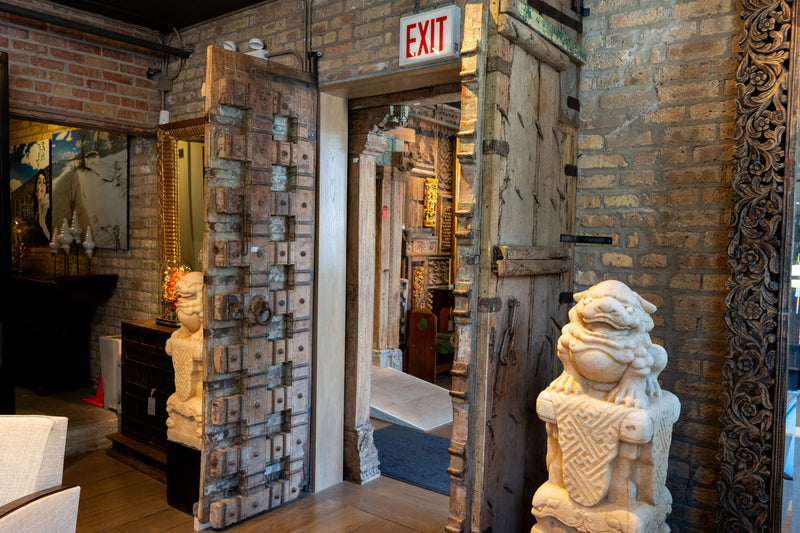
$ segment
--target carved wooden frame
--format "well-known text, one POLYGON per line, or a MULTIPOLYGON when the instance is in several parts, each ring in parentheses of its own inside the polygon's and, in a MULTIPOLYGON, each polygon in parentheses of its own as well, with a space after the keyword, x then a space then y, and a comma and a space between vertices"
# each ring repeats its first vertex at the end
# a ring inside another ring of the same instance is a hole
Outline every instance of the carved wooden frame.
POLYGON ((723 428, 720 438, 717 524, 722 532, 780 531, 786 390, 786 314, 789 291, 789 263, 794 190, 794 133, 791 126, 797 127, 795 98, 788 98, 797 88, 791 74, 795 63, 791 53, 796 46, 796 38, 790 30, 797 8, 791 0, 742 0, 744 24, 740 41, 741 55, 736 77, 738 89, 733 182, 734 202, 731 239, 728 249, 731 276, 725 318, 729 348, 723 367, 723 428))
POLYGON ((163 265, 170 261, 176 262, 180 261, 180 235, 178 206, 177 175, 177 141, 201 138, 205 135, 206 116, 195 118, 159 126, 157 132, 158 188, 159 210, 159 244, 160 252, 159 259, 163 265))

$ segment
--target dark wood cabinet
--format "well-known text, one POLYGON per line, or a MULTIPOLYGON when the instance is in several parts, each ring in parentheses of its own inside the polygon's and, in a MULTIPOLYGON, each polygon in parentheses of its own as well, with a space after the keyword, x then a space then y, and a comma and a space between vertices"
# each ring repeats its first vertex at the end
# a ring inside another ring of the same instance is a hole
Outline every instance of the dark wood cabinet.
POLYGON ((122 407, 120 428, 122 433, 166 449, 167 435, 166 421, 167 417, 166 404, 168 397, 175 392, 174 373, 171 357, 165 353, 165 343, 176 329, 158 324, 153 320, 122 322, 122 362, 121 381, 122 407), (148 413, 148 402, 154 404, 148 413))
POLYGON ((68 276, 56 279, 20 275, 10 278, 10 299, 13 309, 7 330, 10 356, 5 362, 10 363, 15 372, 15 384, 32 389, 38 394, 47 394, 90 386, 92 382, 90 372, 90 338, 91 320, 97 305, 110 297, 117 284, 117 275, 68 276))
POLYGON ((122 322, 122 340, 121 385, 122 407, 120 415, 120 432, 108 436, 113 442, 111 455, 161 480, 166 481, 167 420, 166 402, 170 395, 175 392, 174 371, 171 358, 165 351, 165 344, 176 328, 160 325, 153 320, 122 322))

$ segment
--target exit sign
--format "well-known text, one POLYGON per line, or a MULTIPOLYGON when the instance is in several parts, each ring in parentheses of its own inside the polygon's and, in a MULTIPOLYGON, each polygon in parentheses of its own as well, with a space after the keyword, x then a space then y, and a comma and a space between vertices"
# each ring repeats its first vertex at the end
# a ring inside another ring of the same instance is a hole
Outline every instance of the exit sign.
POLYGON ((461 25, 461 12, 459 6, 449 6, 438 9, 401 18, 400 24, 399 67, 406 67, 415 66, 452 59, 459 57, 461 25))

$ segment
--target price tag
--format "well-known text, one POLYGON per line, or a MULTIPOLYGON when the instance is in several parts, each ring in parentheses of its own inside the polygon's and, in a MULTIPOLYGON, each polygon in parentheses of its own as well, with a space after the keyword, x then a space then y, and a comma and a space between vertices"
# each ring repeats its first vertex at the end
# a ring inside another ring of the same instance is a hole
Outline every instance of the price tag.
POLYGON ((147 412, 148 416, 156 416, 156 403, 155 399, 153 395, 156 389, 152 389, 150 395, 147 400, 147 412))

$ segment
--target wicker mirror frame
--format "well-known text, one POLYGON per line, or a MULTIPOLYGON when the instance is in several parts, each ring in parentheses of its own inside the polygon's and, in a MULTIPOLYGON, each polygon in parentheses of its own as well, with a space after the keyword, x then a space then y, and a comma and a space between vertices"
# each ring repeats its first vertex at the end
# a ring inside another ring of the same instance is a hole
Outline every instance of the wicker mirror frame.
POLYGON ((736 77, 738 91, 732 185, 734 197, 731 238, 728 250, 731 272, 725 318, 729 348, 723 367, 723 428, 720 438, 717 526, 724 532, 762 532, 781 531, 784 437, 788 346, 786 340, 790 279, 790 250, 792 245, 795 151, 797 120, 797 86, 793 53, 797 46, 791 24, 798 11, 791 0, 742 0, 743 29, 739 43, 741 55, 736 77))

